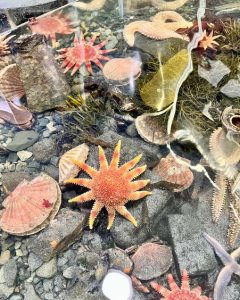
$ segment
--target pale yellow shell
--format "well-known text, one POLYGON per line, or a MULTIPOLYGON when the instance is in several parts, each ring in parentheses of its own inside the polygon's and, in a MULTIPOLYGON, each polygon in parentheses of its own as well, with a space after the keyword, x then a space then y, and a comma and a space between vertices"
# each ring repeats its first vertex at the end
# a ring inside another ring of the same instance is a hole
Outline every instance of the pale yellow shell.
POLYGON ((61 184, 66 180, 70 178, 73 178, 77 176, 80 170, 79 167, 74 164, 71 160, 72 159, 81 160, 79 161, 85 162, 88 156, 89 149, 88 145, 84 143, 66 152, 61 158, 59 162, 59 183, 61 184))

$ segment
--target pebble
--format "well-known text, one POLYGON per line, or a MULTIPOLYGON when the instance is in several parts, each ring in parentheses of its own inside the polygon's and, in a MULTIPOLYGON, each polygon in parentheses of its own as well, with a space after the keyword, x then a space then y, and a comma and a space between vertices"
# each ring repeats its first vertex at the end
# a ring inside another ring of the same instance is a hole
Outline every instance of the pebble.
POLYGON ((46 126, 50 133, 52 133, 56 132, 56 127, 54 127, 54 123, 52 122, 50 122, 46 125, 48 126, 46 126))
POLYGON ((72 266, 68 267, 68 268, 64 270, 63 275, 65 278, 70 279, 76 278, 78 271, 79 271, 79 267, 75 266, 72 266))
POLYGON ((36 293, 34 287, 30 284, 28 284, 27 287, 27 289, 24 295, 24 300, 41 300, 41 299, 36 293))
POLYGON ((52 258, 49 262, 44 263, 41 267, 37 269, 36 274, 38 276, 42 278, 51 278, 57 273, 57 269, 56 258, 52 258))
POLYGON ((31 130, 29 131, 21 131, 16 133, 11 143, 7 145, 7 149, 16 152, 23 150, 31 146, 38 140, 39 136, 40 135, 36 132, 31 130))
POLYGON ((3 275, 6 283, 8 287, 12 287, 14 285, 16 278, 17 272, 17 268, 16 261, 14 259, 10 259, 3 267, 3 275))
POLYGON ((12 296, 8 299, 11 300, 23 300, 23 296, 20 294, 15 294, 11 295, 12 296))
POLYGON ((9 261, 11 255, 9 250, 5 250, 7 251, 3 251, 1 254, 0 259, 0 265, 3 265, 9 261))
POLYGON ((55 156, 56 152, 56 145, 54 140, 50 138, 46 138, 34 144, 32 150, 34 156, 36 161, 40 163, 45 164, 49 163, 50 160, 52 156, 55 156))
POLYGON ((31 157, 32 157, 33 154, 31 152, 24 150, 20 151, 19 152, 18 150, 17 155, 22 162, 28 161, 27 160, 31 157))

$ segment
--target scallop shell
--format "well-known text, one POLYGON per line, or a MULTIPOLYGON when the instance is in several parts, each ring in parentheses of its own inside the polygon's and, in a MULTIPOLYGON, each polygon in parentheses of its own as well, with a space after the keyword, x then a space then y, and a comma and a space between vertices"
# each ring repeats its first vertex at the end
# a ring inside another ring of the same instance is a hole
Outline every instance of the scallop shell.
POLYGON ((33 234, 45 228, 58 212, 61 204, 61 191, 56 181, 46 174, 42 174, 31 181, 23 180, 8 197, 4 200, 3 204, 5 208, 2 212, 0 220, 0 226, 2 230, 12 234, 21 236, 33 234))
MULTIPOLYGON (((176 161, 176 159, 170 154, 169 153, 166 157, 161 159, 159 163, 153 170, 159 175, 163 178, 163 180, 169 183, 175 184, 179 186, 179 187, 173 189, 173 192, 180 192, 190 187, 193 181, 194 177, 192 172, 189 167, 176 161)), ((182 160, 186 162, 190 162, 182 157, 178 157, 182 160)))
POLYGON ((128 84, 131 80, 135 80, 140 76, 141 72, 141 62, 137 60, 130 57, 126 57, 128 58, 118 58, 112 59, 104 65, 103 72, 104 77, 109 80, 113 81, 117 81, 128 84))
POLYGON ((77 176, 80 170, 80 168, 74 164, 71 160, 72 159, 81 160, 79 161, 85 162, 88 156, 89 149, 88 145, 84 143, 66 152, 61 158, 59 162, 59 183, 61 184, 67 179, 77 176))
POLYGON ((0 75, 0 90, 7 100, 11 101, 19 99, 25 95, 25 92, 23 84, 20 77, 20 73, 18 68, 16 64, 12 64, 8 66, 1 70, 0 75))
POLYGON ((149 142, 160 145, 164 145, 171 142, 176 139, 171 135, 169 136, 167 133, 167 126, 161 123, 161 116, 157 116, 145 115, 144 114, 138 117, 137 117, 135 121, 135 125, 139 135, 146 141, 149 142))

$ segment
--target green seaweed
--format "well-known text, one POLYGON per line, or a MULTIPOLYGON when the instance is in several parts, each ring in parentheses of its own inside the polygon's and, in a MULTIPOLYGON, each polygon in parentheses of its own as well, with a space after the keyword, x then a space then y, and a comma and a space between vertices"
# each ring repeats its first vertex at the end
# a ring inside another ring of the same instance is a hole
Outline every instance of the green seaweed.
POLYGON ((152 78, 152 79, 143 85, 140 90, 140 95, 144 103, 148 106, 154 109, 159 111, 163 109, 172 104, 175 98, 177 86, 179 81, 185 70, 188 62, 189 57, 187 49, 183 49, 172 57, 162 66, 160 65, 159 69, 156 73, 152 78))

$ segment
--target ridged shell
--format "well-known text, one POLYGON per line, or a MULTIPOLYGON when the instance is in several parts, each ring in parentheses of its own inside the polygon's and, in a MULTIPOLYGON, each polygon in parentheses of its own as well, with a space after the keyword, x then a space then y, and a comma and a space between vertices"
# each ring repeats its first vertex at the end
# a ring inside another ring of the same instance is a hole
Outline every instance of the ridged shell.
POLYGON ((128 84, 131 80, 135 80, 140 76, 141 72, 141 62, 137 60, 130 57, 126 57, 128 58, 118 58, 112 59, 105 64, 103 70, 103 74, 106 79, 113 81, 117 81, 128 84))
POLYGON ((167 126, 162 123, 164 122, 161 122, 161 116, 156 116, 144 115, 144 114, 138 117, 137 117, 135 121, 135 125, 139 135, 146 141, 149 142, 160 145, 164 145, 171 142, 175 139, 172 135, 170 137, 167 133, 167 126))
MULTIPOLYGON (((179 187, 173 189, 174 192, 180 192, 190 187, 193 181, 194 177, 192 172, 189 167, 176 161, 176 159, 170 154, 169 153, 166 157, 161 159, 159 163, 154 169, 155 172, 162 177, 164 181, 174 184, 179 185, 179 187)), ((181 160, 185 160, 187 163, 187 160, 182 158, 181 159, 181 160)))
POLYGON ((0 226, 2 230, 12 234, 21 236, 26 235, 30 235, 39 231, 46 227, 55 216, 60 208, 61 202, 61 191, 56 181, 46 174, 42 174, 31 181, 23 180, 9 196, 4 200, 3 204, 5 208, 2 212, 0 222, 0 226))
POLYGON ((73 178, 77 176, 80 170, 71 160, 72 159, 81 160, 79 161, 85 162, 88 156, 89 149, 88 145, 84 143, 66 152, 61 158, 59 162, 59 183, 62 184, 66 179, 73 178))
POLYGON ((16 64, 12 64, 8 66, 1 70, 0 75, 0 90, 7 100, 10 101, 21 99, 21 97, 25 95, 25 92, 23 84, 21 80, 19 70, 16 64))

